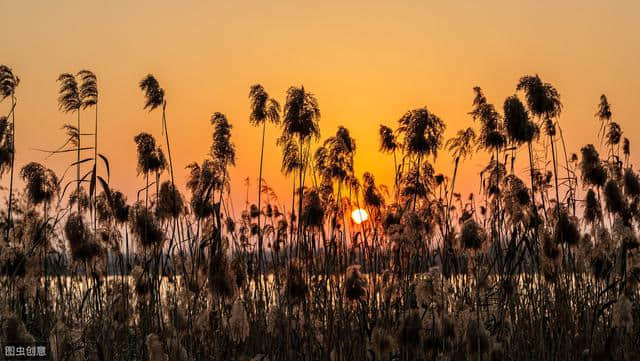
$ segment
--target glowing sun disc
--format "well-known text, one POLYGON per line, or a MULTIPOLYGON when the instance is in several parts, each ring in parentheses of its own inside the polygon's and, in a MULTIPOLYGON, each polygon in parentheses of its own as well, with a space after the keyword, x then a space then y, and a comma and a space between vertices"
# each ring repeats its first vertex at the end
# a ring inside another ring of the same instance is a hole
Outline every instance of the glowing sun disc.
POLYGON ((354 222, 358 224, 360 224, 368 220, 368 215, 366 211, 362 209, 357 209, 353 211, 351 215, 354 222))

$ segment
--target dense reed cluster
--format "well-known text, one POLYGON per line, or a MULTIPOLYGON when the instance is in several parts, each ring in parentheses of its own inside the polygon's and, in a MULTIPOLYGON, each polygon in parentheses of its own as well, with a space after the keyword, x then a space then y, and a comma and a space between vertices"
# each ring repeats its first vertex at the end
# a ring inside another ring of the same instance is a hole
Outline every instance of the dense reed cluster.
POLYGON ((630 146, 604 94, 595 113, 600 143, 586 145, 574 154, 565 146, 560 120, 562 109, 559 91, 536 75, 522 77, 500 110, 476 86, 469 108, 470 125, 445 141, 445 121, 424 106, 401 114, 395 127, 379 125, 380 151, 393 159, 393 185, 377 184, 374 174, 356 168, 353 157, 360 148, 345 126, 321 140, 319 101, 304 87, 289 87, 282 107, 260 84, 249 88, 249 124, 262 127, 262 151, 266 131, 280 131, 276 145, 282 150, 282 171, 291 181, 291 194, 280 199, 262 177, 263 151, 259 159, 258 189, 246 181, 247 203, 235 218, 229 171, 236 161, 232 122, 219 111, 211 115, 212 141, 208 158, 187 165, 189 177, 184 188, 174 183, 166 93, 152 74, 140 81, 145 110, 159 111, 163 140, 158 143, 149 132, 135 136, 141 190, 130 200, 111 183, 109 157, 99 152, 98 78, 88 70, 60 75, 59 110, 75 115, 76 125, 64 124, 67 141, 50 155, 74 154, 75 177, 61 175, 34 161, 17 170, 25 191, 14 190, 14 129, 19 79, 8 66, 0 66, 0 100, 10 102, 8 115, 0 117, 0 175, 10 177, 6 207, 1 210, 0 279, 0 342, 48 342, 53 360, 495 360, 636 360, 640 358, 640 253, 638 235, 640 220, 640 178, 631 165, 630 146), (458 167, 479 151, 490 158, 480 175, 480 191, 463 196, 455 187, 458 167), (456 164, 451 175, 437 172, 432 161, 445 150, 456 164), (516 164, 525 164, 523 175, 516 172, 516 164))

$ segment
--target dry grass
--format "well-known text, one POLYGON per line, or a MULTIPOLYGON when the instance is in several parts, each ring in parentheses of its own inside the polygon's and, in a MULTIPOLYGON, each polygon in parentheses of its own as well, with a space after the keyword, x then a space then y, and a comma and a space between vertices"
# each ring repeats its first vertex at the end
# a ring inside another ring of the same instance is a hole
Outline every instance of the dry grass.
MULTIPOLYGON (((0 246, 0 340, 10 342, 49 341, 54 360, 638 360, 640 356, 640 254, 637 237, 640 220, 640 185, 629 161, 629 142, 621 143, 619 126, 602 116, 603 128, 614 127, 603 139, 603 160, 593 145, 582 149, 582 158, 555 159, 563 144, 557 124, 559 97, 552 85, 525 76, 520 84, 527 106, 510 96, 505 120, 477 88, 473 114, 481 131, 462 131, 448 145, 458 164, 477 147, 502 160, 516 148, 551 141, 555 144, 553 158, 547 161, 542 154, 531 153, 531 172, 520 179, 507 164, 492 161, 483 172, 483 192, 464 198, 455 191, 455 179, 436 173, 428 160, 441 148, 444 123, 424 107, 405 113, 397 131, 381 127, 382 150, 395 156, 395 183, 390 189, 376 184, 372 174, 366 173, 362 185, 352 170, 356 144, 344 127, 311 151, 320 115, 316 98, 303 88, 290 88, 282 116, 283 171, 294 181, 291 206, 280 203, 268 186, 262 185, 260 205, 250 205, 237 220, 228 213, 230 188, 227 170, 234 162, 231 126, 223 114, 215 113, 211 159, 190 165, 189 197, 179 194, 172 181, 158 182, 169 173, 161 151, 149 134, 136 138, 140 155, 139 171, 145 182, 136 202, 130 202, 110 185, 97 192, 95 166, 88 192, 80 187, 69 202, 52 172, 32 162, 24 172, 27 192, 13 195, 12 216, 3 209, 3 219, 12 219, 9 235, 0 246), (349 217, 353 208, 366 208, 370 220, 356 225, 349 217), (502 123, 526 125, 529 132, 502 123)), ((270 123, 279 124, 279 105, 261 87, 260 98, 252 93, 252 123, 266 125, 260 114, 268 114, 270 123)), ((153 87, 145 85, 150 109, 162 106, 164 124, 165 93, 154 78, 153 87)))

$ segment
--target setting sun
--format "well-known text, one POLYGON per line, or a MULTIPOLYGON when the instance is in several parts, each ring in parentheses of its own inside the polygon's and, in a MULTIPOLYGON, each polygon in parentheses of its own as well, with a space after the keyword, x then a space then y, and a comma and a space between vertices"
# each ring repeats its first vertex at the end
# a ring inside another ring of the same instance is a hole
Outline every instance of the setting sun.
POLYGON ((352 218, 355 223, 360 224, 368 220, 368 216, 367 212, 363 209, 355 209, 352 213, 352 218))

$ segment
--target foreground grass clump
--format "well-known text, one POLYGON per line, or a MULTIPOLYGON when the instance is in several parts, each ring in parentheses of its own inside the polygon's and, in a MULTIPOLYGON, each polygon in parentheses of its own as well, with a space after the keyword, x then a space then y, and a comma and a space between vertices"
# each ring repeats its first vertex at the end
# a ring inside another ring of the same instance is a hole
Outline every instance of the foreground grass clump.
MULTIPOLYGON (((112 168, 107 157, 97 152, 97 131, 92 146, 79 145, 81 114, 98 102, 97 78, 89 71, 61 76, 60 109, 76 116, 77 126, 66 125, 67 143, 52 154, 74 153, 76 178, 65 182, 43 164, 29 163, 18 173, 25 183, 25 192, 15 192, 10 184, 7 207, 2 210, 4 236, 0 246, 0 342, 48 342, 53 360, 639 360, 640 356, 640 252, 637 234, 640 221, 640 181, 630 162, 630 144, 615 121, 605 95, 598 106, 602 144, 583 146, 578 154, 567 153, 559 123, 562 107, 558 90, 535 75, 521 78, 514 94, 505 100, 502 114, 476 86, 470 114, 475 123, 444 143, 445 122, 425 107, 411 110, 400 117, 397 129, 380 125, 380 151, 394 157, 393 187, 377 184, 373 173, 355 174, 356 143, 345 126, 320 142, 318 99, 302 86, 289 88, 283 108, 258 84, 249 89, 249 121, 266 132, 267 121, 282 130, 276 145, 282 149, 282 172, 292 178, 291 202, 283 203, 261 178, 256 205, 248 203, 237 218, 230 200, 229 168, 235 164, 232 123, 220 112, 213 113, 211 155, 200 163, 190 163, 185 195, 174 181, 166 112, 167 95, 155 77, 148 74, 141 83, 147 110, 162 109, 161 123, 167 155, 149 132, 135 136, 141 188, 132 202, 108 181, 112 168), (482 151, 491 158, 481 173, 481 192, 464 197, 455 190, 456 174, 463 161, 482 151), (431 162, 445 146, 456 163, 451 178, 436 171, 431 162), (528 156, 525 175, 516 173, 515 156, 522 148, 528 156), (366 210, 367 220, 356 224, 350 217, 354 209, 366 210), (90 149, 94 155, 82 161, 80 153, 90 149)), ((11 99, 11 112, 0 120, 0 174, 13 173, 13 129, 18 81, 9 67, 0 66, 0 97, 11 99)), ((255 158, 260 175, 266 152, 255 158)))

